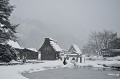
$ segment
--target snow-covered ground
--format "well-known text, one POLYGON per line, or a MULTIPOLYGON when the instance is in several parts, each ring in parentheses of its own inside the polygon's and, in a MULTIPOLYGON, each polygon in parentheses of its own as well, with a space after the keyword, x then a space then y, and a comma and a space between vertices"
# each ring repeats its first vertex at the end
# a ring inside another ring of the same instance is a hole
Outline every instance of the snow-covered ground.
POLYGON ((99 66, 104 64, 105 65, 110 66, 111 65, 115 65, 113 66, 118 65, 120 66, 120 56, 116 56, 118 57, 109 57, 105 58, 101 57, 94 57, 86 58, 86 64, 90 64, 94 66, 92 67, 95 67, 99 65, 99 66), (89 59, 90 59, 90 60, 89 61, 89 59), (96 65, 95 66, 95 64, 96 64, 96 65))
POLYGON ((0 79, 28 79, 24 77, 21 75, 21 73, 25 72, 23 73, 28 73, 38 71, 46 70, 48 68, 54 68, 58 66, 61 66, 62 64, 62 62, 60 61, 43 61, 44 63, 33 64, 29 63, 31 64, 28 63, 23 65, 19 65, 5 66, 0 66, 0 79))
MULTIPOLYGON (((18 65, 0 66, 0 79, 28 79, 24 77, 20 74, 22 73, 22 74, 34 72, 38 71, 42 71, 48 69, 52 69, 62 67, 74 67, 74 66, 69 59, 68 61, 67 59, 67 64, 68 65, 64 66, 61 60, 58 60, 54 61, 40 61, 44 63, 37 63, 31 64, 33 63, 27 63, 22 65, 18 65)), ((120 65, 120 61, 116 60, 115 59, 114 57, 113 59, 111 58, 113 60, 107 60, 107 59, 105 60, 101 59, 98 57, 97 56, 96 60, 90 60, 86 58, 87 60, 84 61, 86 62, 81 63, 80 64, 78 60, 77 66, 90 67, 103 67, 103 64, 109 65, 113 64, 117 64, 120 65)), ((115 58, 117 59, 119 59, 119 58, 115 58)))

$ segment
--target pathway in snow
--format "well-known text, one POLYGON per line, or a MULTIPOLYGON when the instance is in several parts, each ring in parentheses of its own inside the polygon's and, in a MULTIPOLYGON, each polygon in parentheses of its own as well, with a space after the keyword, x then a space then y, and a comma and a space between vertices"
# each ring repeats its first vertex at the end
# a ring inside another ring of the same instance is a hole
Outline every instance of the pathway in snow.
POLYGON ((106 70, 102 71, 104 70, 97 70, 85 68, 84 69, 80 68, 76 69, 72 68, 60 68, 58 69, 51 70, 47 70, 40 72, 36 72, 28 74, 25 74, 24 76, 30 79, 49 79, 47 78, 52 79, 120 79, 120 76, 116 75, 118 76, 114 75, 110 76, 107 74, 112 74, 110 73, 115 74, 116 74, 120 73, 119 71, 114 71, 106 70))

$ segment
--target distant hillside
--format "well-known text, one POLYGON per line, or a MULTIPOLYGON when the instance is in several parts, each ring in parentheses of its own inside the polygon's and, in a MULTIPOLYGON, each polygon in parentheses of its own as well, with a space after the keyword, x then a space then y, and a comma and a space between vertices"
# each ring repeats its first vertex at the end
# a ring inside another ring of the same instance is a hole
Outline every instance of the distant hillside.
POLYGON ((19 37, 18 40, 18 41, 20 44, 20 45, 24 47, 35 48, 39 49, 39 46, 40 48, 44 41, 45 36, 46 37, 50 37, 58 41, 58 44, 62 47, 60 48, 67 49, 73 44, 73 43, 78 45, 81 48, 83 44, 82 43, 80 38, 79 37, 75 37, 74 34, 65 32, 66 29, 61 28, 59 25, 47 23, 37 20, 33 19, 34 20, 27 19, 23 19, 13 16, 12 15, 11 20, 14 24, 20 24, 20 25, 17 30, 18 32, 17 36, 19 37))

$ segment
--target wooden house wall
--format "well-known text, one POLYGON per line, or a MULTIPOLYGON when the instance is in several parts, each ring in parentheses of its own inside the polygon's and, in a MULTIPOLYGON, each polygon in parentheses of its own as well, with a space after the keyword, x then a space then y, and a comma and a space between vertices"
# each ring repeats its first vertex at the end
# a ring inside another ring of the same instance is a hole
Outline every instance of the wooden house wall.
POLYGON ((56 53, 57 53, 50 44, 45 44, 40 48, 41 54, 41 60, 56 60, 56 53))
POLYGON ((26 58, 27 59, 38 59, 38 54, 35 52, 24 52, 24 54, 23 54, 26 58))
POLYGON ((18 53, 19 51, 18 56, 21 60, 23 57, 23 56, 27 58, 25 59, 38 59, 38 52, 30 51, 24 51, 24 49, 17 49, 17 51, 18 53))

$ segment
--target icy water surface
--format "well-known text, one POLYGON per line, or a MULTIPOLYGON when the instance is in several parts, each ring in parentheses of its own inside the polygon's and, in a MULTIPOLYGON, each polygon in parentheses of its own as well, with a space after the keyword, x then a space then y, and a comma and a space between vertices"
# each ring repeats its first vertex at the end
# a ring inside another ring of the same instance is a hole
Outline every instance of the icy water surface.
POLYGON ((120 79, 120 74, 119 76, 120 72, 120 71, 110 70, 106 70, 96 69, 82 68, 75 69, 73 68, 61 68, 57 69, 48 70, 37 72, 26 74, 24 76, 30 79, 120 79))

